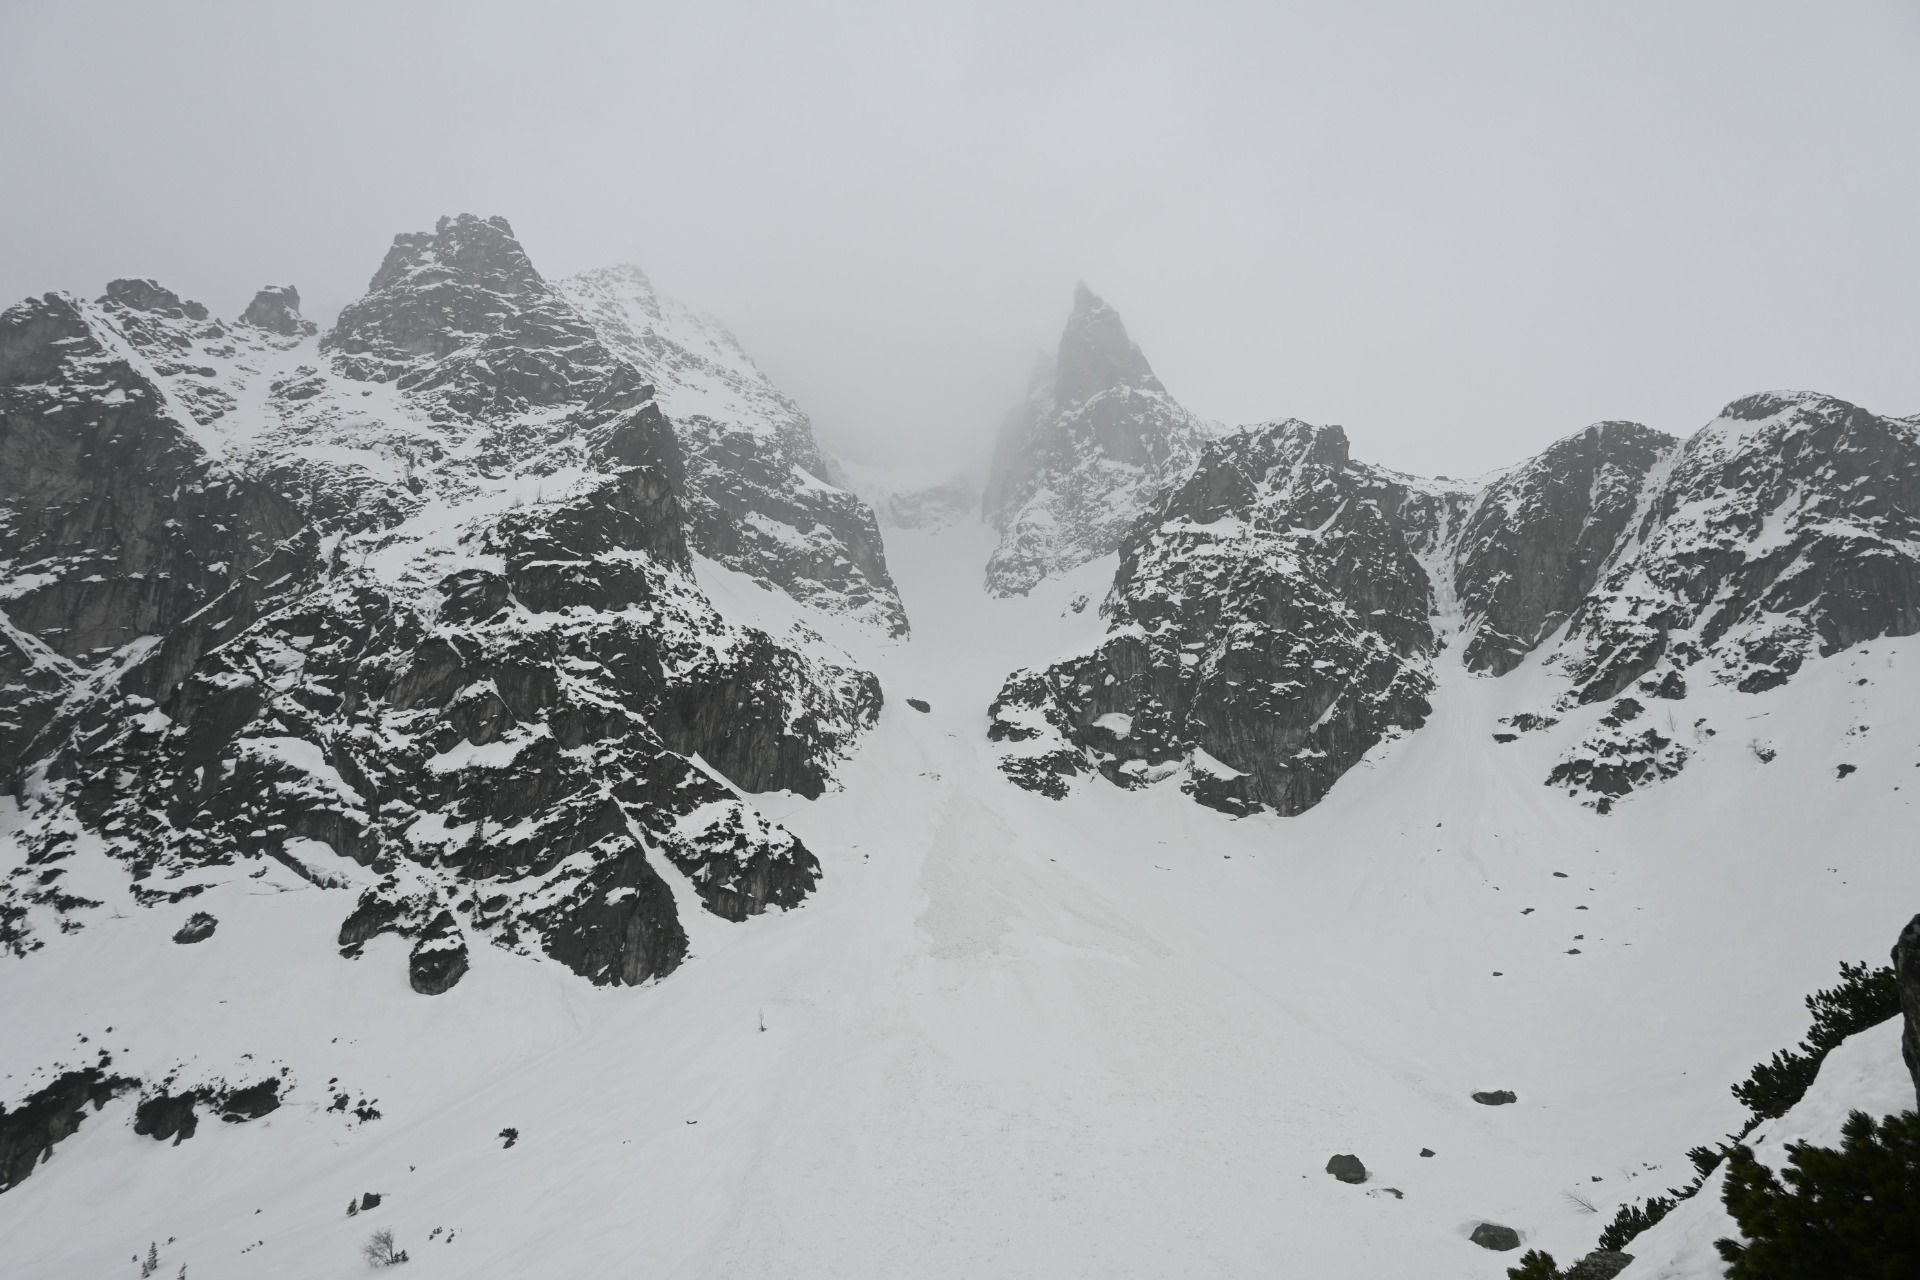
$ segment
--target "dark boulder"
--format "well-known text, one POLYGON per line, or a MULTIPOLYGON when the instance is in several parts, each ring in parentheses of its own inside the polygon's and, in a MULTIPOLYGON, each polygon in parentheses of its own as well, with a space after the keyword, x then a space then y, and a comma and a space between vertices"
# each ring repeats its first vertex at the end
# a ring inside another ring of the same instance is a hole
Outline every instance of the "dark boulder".
POLYGON ((1357 1184, 1365 1182, 1368 1176, 1367 1170, 1359 1158, 1350 1154, 1337 1154, 1328 1161, 1325 1171, 1344 1183, 1357 1184))
POLYGON ((190 944, 199 942, 213 935, 217 925, 217 919, 207 912, 194 912, 173 936, 173 942, 181 944, 190 944))
POLYGON ((1518 1248, 1521 1242, 1518 1232, 1511 1228, 1497 1224, 1482 1222, 1474 1228, 1470 1236, 1471 1242, 1485 1249, 1496 1251, 1508 1251, 1518 1248))

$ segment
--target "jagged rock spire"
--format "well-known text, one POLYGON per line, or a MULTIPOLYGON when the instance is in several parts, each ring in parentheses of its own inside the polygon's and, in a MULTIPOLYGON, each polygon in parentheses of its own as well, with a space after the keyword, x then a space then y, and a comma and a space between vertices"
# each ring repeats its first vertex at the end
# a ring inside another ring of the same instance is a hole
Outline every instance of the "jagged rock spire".
POLYGON ((240 318, 243 322, 284 337, 299 337, 313 334, 317 327, 301 315, 299 290, 289 285, 269 285, 259 290, 240 318))
POLYGON ((1131 340, 1117 311, 1082 283, 1076 284, 1074 305, 1061 338, 1055 368, 1054 391, 1059 404, 1080 403, 1108 390, 1126 387, 1162 393, 1164 389, 1138 345, 1131 340))
POLYGON ((1193 455, 1200 432, 1197 420, 1169 396, 1136 343, 1129 337, 1118 313, 1083 283, 1076 286, 1074 302, 1055 354, 1031 377, 1026 401, 1003 425, 983 502, 984 514, 1002 530, 1002 540, 987 568, 988 588, 997 594, 1024 593, 1043 578, 1115 550, 1126 527, 1193 455))

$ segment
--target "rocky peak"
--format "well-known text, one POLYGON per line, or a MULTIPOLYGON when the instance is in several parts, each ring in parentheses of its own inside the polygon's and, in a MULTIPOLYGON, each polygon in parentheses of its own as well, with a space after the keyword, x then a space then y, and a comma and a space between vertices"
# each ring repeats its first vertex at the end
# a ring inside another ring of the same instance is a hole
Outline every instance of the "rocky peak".
POLYGON ((453 279, 486 284, 499 292, 509 294, 537 288, 544 284, 505 218, 462 214, 438 218, 433 232, 400 233, 368 287, 373 294, 405 282, 417 286, 453 279))
POLYGON ((293 338, 312 335, 318 328, 300 314, 300 293, 292 286, 279 286, 269 285, 258 291, 240 318, 242 322, 282 337, 293 338))
POLYGON ((1128 527, 1191 460, 1204 432, 1197 420, 1169 396, 1113 309, 1081 284, 1054 358, 1034 372, 1025 403, 1002 425, 982 508, 1003 534, 987 569, 987 587, 994 594, 1024 594, 1042 579, 1114 551, 1128 527))
POLYGON ((109 282, 99 302, 103 305, 198 321, 206 321, 209 317, 208 309, 200 303, 184 300, 152 279, 137 279, 119 279, 109 282))
MULTIPOLYGON (((651 401, 652 390, 637 372, 608 349, 591 323, 534 269, 504 219, 461 216, 441 219, 434 232, 398 236, 368 294, 343 309, 336 325, 320 339, 337 377, 356 382, 394 383, 433 425, 431 441, 395 440, 394 448, 440 455, 456 450, 487 472, 550 470, 579 461, 603 440, 610 421, 651 401)), ((670 432, 662 430, 655 462, 679 481, 681 462, 670 432)), ((335 419, 357 416, 350 399, 328 410, 335 419)))
POLYGON ((1066 405, 1079 403, 1106 391, 1129 388, 1164 394, 1164 389, 1138 346, 1130 339, 1118 312, 1082 283, 1076 285, 1074 304, 1060 341, 1055 367, 1054 393, 1059 403, 1066 405))
MULTIPOLYGON (((371 381, 405 380, 419 387, 473 382, 458 365, 479 360, 491 370, 498 361, 521 362, 520 376, 506 378, 485 397, 490 407, 465 395, 452 409, 469 416, 489 407, 514 412, 561 403, 580 394, 577 366, 588 365, 602 375, 611 361, 590 326, 548 286, 513 236, 507 220, 464 214, 439 220, 434 232, 397 235, 367 294, 344 309, 322 342, 348 376, 371 381), (437 368, 454 357, 464 358, 455 367, 437 368)), ((481 370, 473 369, 476 379, 490 381, 481 370)))

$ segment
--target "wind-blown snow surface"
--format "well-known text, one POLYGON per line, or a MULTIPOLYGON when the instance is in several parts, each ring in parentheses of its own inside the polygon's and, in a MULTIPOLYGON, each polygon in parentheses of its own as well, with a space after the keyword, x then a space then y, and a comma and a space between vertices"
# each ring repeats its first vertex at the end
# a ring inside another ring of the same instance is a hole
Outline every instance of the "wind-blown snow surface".
MULTIPOLYGON (((1578 723, 1490 747, 1498 719, 1565 686, 1532 655, 1502 680, 1475 678, 1442 653, 1427 726, 1370 754, 1305 815, 1230 819, 1167 787, 1078 789, 1059 802, 1018 790, 993 766, 982 717, 1006 670, 1084 648, 1102 624, 1066 602, 1111 580, 1111 557, 1009 600, 984 600, 973 584, 989 546, 954 529, 894 535, 888 552, 916 638, 892 643, 851 625, 814 643, 849 645, 885 682, 888 705, 826 796, 755 799, 818 853, 825 879, 804 907, 738 924, 689 910, 690 960, 659 986, 598 990, 556 965, 480 946, 461 985, 432 999, 409 991, 395 938, 383 963, 345 963, 331 945, 346 898, 269 865, 168 912, 134 909, 14 962, 1 989, 0 1096, 19 1098, 48 1066, 112 1051, 115 1071, 147 1078, 291 1070, 285 1107, 249 1124, 210 1124, 175 1148, 131 1132, 132 1094, 109 1103, 0 1203, 0 1274, 33 1278, 133 1274, 130 1258, 157 1240, 164 1275, 317 1279, 363 1275, 359 1244, 382 1225, 411 1253, 408 1278, 529 1276, 788 1277, 1172 1276, 1499 1277, 1515 1258, 1467 1242, 1478 1221, 1503 1222, 1564 1259, 1585 1252, 1614 1206, 1684 1180, 1684 1152, 1739 1122, 1726 1085, 1805 1029, 1801 995, 1831 981, 1836 960, 1880 957, 1916 904, 1910 844, 1920 786, 1920 640, 1876 640, 1807 664, 1788 685, 1755 694, 1704 686, 1685 709, 1725 727, 1678 776, 1600 816, 1540 783, 1578 723), (220 931, 191 947, 166 941, 192 907, 221 916, 220 931), (376 1100, 382 1118, 363 1123, 325 1109, 335 1089, 376 1100), (1373 1177, 1349 1187, 1322 1172, 1334 1152, 1359 1154, 1373 1177), (1514 1106, 1477 1106, 1471 1090, 1514 1089, 1514 1106), (347 1200, 372 1190, 384 1203, 348 1218, 347 1200)), ((728 614, 776 630, 818 624, 743 576, 701 564, 702 584, 728 614)))

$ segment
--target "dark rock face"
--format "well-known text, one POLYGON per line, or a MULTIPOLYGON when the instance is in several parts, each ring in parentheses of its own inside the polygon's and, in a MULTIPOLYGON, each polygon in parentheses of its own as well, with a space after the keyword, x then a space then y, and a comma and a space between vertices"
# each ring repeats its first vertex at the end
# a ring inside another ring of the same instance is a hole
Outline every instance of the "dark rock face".
POLYGON ((593 327, 602 342, 652 386, 661 408, 673 425, 685 463, 685 504, 688 542, 695 551, 829 613, 850 615, 895 635, 907 634, 907 621, 888 571, 876 518, 865 502, 833 481, 834 468, 819 449, 808 417, 768 380, 720 323, 660 297, 638 267, 624 266, 586 273, 560 282, 559 289, 593 327))
POLYGON ((50 1157, 54 1146, 79 1128, 89 1110, 97 1111, 117 1095, 139 1086, 137 1081, 109 1074, 100 1066, 64 1072, 44 1087, 32 1093, 11 1110, 0 1105, 0 1194, 23 1182, 43 1159, 50 1157))
POLYGON ((262 1117, 278 1109, 283 1104, 279 1095, 280 1081, 270 1078, 252 1085, 228 1092, 219 1101, 222 1121, 233 1123, 241 1123, 262 1117))
POLYGON ((265 560, 304 527, 298 512, 276 492, 213 467, 171 409, 164 391, 134 369, 126 352, 71 299, 50 294, 0 312, 0 579, 11 580, 4 610, 11 624, 69 662, 90 668, 141 636, 162 634, 227 590, 242 572, 265 560))
POLYGON ((1651 688, 1697 664, 1746 692, 1782 684, 1812 654, 1829 654, 1876 637, 1920 632, 1920 450, 1920 430, 1912 421, 1883 418, 1833 397, 1797 393, 1753 395, 1727 406, 1720 418, 1687 441, 1647 511, 1632 551, 1610 568, 1569 625, 1578 698, 1584 703, 1608 699, 1634 685, 1651 688))
POLYGON ((243 323, 249 324, 284 338, 296 338, 316 334, 317 327, 301 315, 299 292, 291 286, 267 286, 258 291, 240 318, 243 323))
POLYGON ((384 932, 408 938, 413 989, 437 995, 461 980, 476 941, 548 955, 597 983, 640 983, 670 972, 687 953, 672 877, 686 877, 683 901, 731 920, 801 903, 820 876, 813 854, 732 789, 820 792, 844 747, 877 717, 881 694, 874 676, 808 658, 721 617, 693 579, 678 442, 638 371, 536 272, 502 220, 461 217, 397 240, 370 291, 322 341, 284 332, 294 295, 269 291, 230 330, 146 282, 116 285, 99 305, 50 296, 0 317, 0 571, 12 578, 0 640, 0 674, 23 693, 0 719, 0 744, 36 773, 26 863, 0 884, 0 945, 22 952, 83 923, 94 904, 59 890, 66 860, 97 849, 127 868, 140 903, 179 903, 245 860, 271 858, 321 889, 344 887, 339 858, 375 873, 340 930, 348 956, 384 932), (229 407, 241 399, 266 408, 258 436, 239 438, 229 407), (84 700, 64 696, 97 670, 84 700))
POLYGON ((1474 1101, 1483 1105, 1492 1106, 1510 1105, 1517 1102, 1517 1095, 1510 1090, 1498 1090, 1494 1091, 1476 1091, 1471 1096, 1474 1101))
POLYGON ((1330 1158, 1325 1171, 1344 1183, 1355 1184, 1364 1183, 1368 1176, 1365 1166, 1356 1156, 1349 1154, 1339 1154, 1330 1158))
POLYGON ((0 611, 0 787, 11 778, 32 743, 54 715, 82 669, 55 652, 39 638, 14 626, 4 613, 0 611))
POLYGON ((190 944, 199 942, 213 935, 217 926, 217 919, 206 912, 194 912, 173 936, 173 942, 181 944, 190 944))
POLYGON ((986 570, 987 590, 996 595, 1024 594, 1041 580, 1114 551, 1168 483, 1178 477, 1197 450, 1203 432, 1197 420, 1169 396, 1112 308, 1081 285, 1056 354, 1037 368, 1025 403, 1003 425, 982 507, 1002 536, 986 570))
POLYGON ((1462 657, 1469 669, 1499 675, 1511 669, 1568 618, 1586 597, 1639 507, 1650 471, 1679 443, 1670 437, 1630 422, 1603 422, 1562 440, 1537 457, 1498 478, 1482 492, 1459 535, 1453 558, 1456 587, 1470 633, 1462 657))
POLYGON ((1899 991, 1903 1017, 1902 1050, 1903 1059, 1915 1083, 1916 1097, 1920 1099, 1920 915, 1916 915, 1904 928, 1892 951, 1891 961, 1899 991))
POLYGON ((1236 814, 1263 807, 1296 814, 1318 802, 1344 771, 1389 733, 1416 728, 1429 712, 1432 590, 1398 514, 1410 505, 1399 478, 1351 463, 1342 431, 1286 421, 1210 442, 1194 469, 1129 535, 1112 591, 1103 607, 1110 634, 1092 653, 1010 676, 990 710, 990 738, 1008 745, 999 763, 1011 779, 1044 794, 1064 795, 1068 778, 1096 770, 1120 786, 1140 785, 1179 773, 1197 801, 1236 814))
POLYGON ((195 1106, 206 1099, 201 1091, 191 1089, 176 1095, 164 1090, 142 1100, 135 1111, 134 1133, 163 1142, 169 1140, 175 1145, 192 1137, 197 1130, 198 1120, 195 1106))
POLYGON ((1521 1242, 1519 1234, 1512 1228, 1497 1224, 1483 1222, 1476 1226, 1469 1237, 1471 1242, 1485 1249, 1496 1251, 1508 1251, 1518 1248, 1521 1242))

